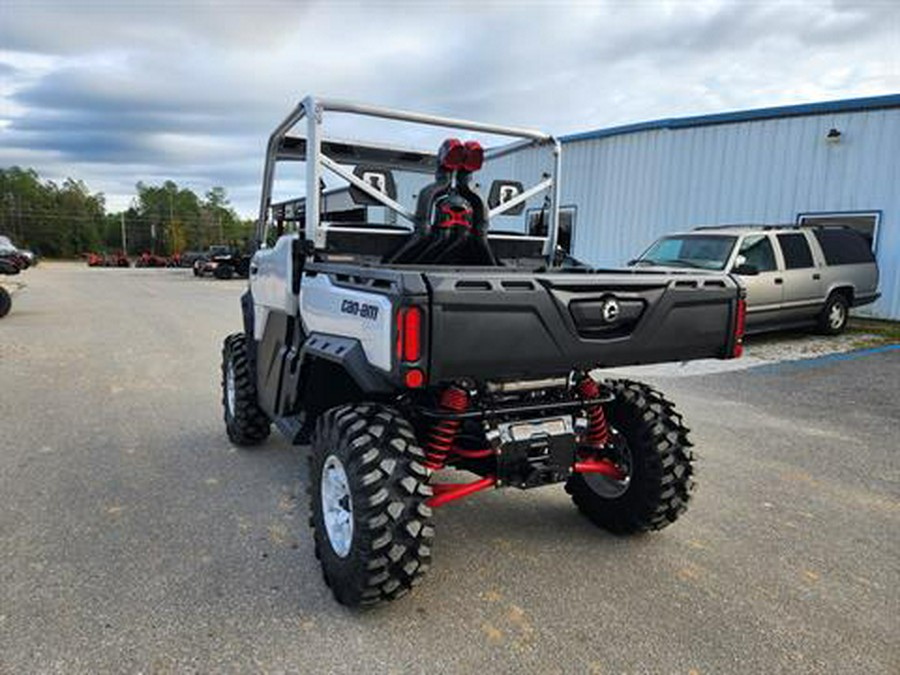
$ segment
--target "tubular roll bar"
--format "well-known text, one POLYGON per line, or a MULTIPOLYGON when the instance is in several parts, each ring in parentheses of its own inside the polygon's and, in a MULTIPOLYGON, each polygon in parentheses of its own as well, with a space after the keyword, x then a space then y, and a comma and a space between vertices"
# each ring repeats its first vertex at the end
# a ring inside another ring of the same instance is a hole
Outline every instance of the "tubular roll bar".
POLYGON ((267 147, 257 229, 257 247, 264 247, 276 162, 290 160, 306 160, 306 192, 304 238, 318 245, 321 239, 319 234, 320 188, 323 167, 337 174, 383 205, 410 221, 415 216, 412 212, 340 167, 339 162, 370 158, 391 159, 394 166, 412 171, 431 171, 436 161, 432 153, 323 139, 321 127, 324 111, 343 113, 507 136, 518 140, 506 145, 486 149, 485 160, 496 159, 535 145, 552 145, 554 158, 552 174, 517 198, 490 211, 489 217, 498 215, 546 189, 550 195, 548 234, 544 248, 548 263, 552 264, 558 238, 561 161, 561 144, 555 137, 537 130, 476 122, 331 99, 323 99, 310 96, 303 99, 276 128, 270 136, 267 147), (306 123, 306 138, 289 137, 288 132, 305 119, 306 123))

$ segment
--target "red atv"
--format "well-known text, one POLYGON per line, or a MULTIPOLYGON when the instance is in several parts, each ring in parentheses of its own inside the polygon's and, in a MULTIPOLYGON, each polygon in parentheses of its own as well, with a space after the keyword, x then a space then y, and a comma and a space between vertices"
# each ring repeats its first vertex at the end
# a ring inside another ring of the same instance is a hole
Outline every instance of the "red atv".
POLYGON ((144 267, 157 268, 162 268, 175 266, 170 258, 162 256, 145 251, 145 252, 141 254, 135 262, 135 267, 146 268, 144 267))
POLYGON ((130 267, 130 261, 124 253, 120 252, 108 255, 91 252, 86 255, 88 267, 114 267, 125 268, 130 267))

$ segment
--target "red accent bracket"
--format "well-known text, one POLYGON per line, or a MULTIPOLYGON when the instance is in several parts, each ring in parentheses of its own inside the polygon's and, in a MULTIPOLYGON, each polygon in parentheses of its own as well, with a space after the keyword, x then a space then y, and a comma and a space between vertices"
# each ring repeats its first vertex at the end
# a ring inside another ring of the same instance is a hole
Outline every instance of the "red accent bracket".
POLYGON ((590 473, 604 475, 619 481, 624 480, 627 476, 620 468, 608 460, 586 460, 574 463, 573 470, 577 473, 590 473))
POLYGON ((465 483, 461 484, 457 483, 431 484, 435 495, 427 501, 427 505, 433 508, 441 506, 449 502, 457 500, 477 492, 490 488, 496 484, 496 478, 489 476, 470 483, 465 483))
POLYGON ((449 228, 457 226, 470 230, 472 229, 472 225, 471 221, 472 215, 472 209, 468 208, 457 210, 451 207, 445 205, 440 207, 440 211, 447 218, 437 224, 439 228, 449 228))

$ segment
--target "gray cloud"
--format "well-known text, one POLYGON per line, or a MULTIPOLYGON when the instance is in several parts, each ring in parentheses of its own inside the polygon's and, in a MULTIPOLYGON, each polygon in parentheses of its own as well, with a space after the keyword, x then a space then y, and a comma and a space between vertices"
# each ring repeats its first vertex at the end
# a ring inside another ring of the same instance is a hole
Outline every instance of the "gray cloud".
MULTIPOLYGON (((900 29, 900 8, 889 2, 720 3, 652 2, 583 4, 435 3, 391 2, 376 3, 218 2, 25 2, 6 0, 0 32, 0 164, 25 163, 54 178, 75 174, 109 194, 112 206, 140 180, 172 178, 201 190, 213 184, 225 184, 243 213, 253 212, 266 136, 301 95, 311 92, 457 116, 541 127, 562 133, 660 117, 893 92, 900 89, 897 40, 900 29)), ((394 142, 432 143, 432 137, 403 130, 394 142)), ((340 131, 358 136, 375 127, 337 126, 340 131)))

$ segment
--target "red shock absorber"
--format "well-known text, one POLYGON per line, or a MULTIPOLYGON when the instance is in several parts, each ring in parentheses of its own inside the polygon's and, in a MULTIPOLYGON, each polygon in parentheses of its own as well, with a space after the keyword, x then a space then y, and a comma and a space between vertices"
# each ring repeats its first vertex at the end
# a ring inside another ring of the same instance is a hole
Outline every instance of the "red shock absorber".
MULTIPOLYGON (((588 425, 586 436, 587 444, 597 448, 606 444, 609 439, 609 429, 603 406, 598 404, 587 407, 588 425)), ((595 380, 588 376, 579 382, 577 388, 579 393, 586 399, 595 399, 601 396, 600 387, 595 380)))
MULTIPOLYGON (((447 457, 456 440, 462 421, 458 419, 444 419, 434 425, 430 431, 425 449, 426 455, 425 465, 435 471, 444 468, 447 457)), ((441 409, 451 413, 461 413, 466 411, 470 405, 469 396, 466 391, 458 387, 451 386, 443 390, 440 397, 439 404, 441 409)))

